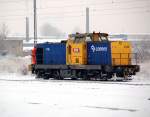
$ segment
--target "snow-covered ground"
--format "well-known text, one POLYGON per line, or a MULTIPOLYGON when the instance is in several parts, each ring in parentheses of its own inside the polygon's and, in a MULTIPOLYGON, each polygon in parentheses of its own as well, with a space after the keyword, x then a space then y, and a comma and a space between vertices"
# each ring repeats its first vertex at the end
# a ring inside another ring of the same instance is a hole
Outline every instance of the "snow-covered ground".
POLYGON ((134 82, 114 82, 78 81, 60 81, 50 80, 46 81, 40 80, 35 80, 33 76, 28 75, 24 76, 10 73, 12 74, 1 74, 0 77, 0 117, 59 117, 101 117, 99 116, 108 117, 120 116, 125 117, 150 117, 150 83, 141 83, 139 82, 135 84, 134 82))
POLYGON ((65 80, 61 81, 55 80, 43 80, 39 79, 39 80, 35 79, 30 73, 27 75, 22 75, 20 68, 22 65, 25 66, 29 63, 30 57, 23 58, 19 58, 7 59, 7 63, 0 66, 1 71, 0 76, 0 117, 116 117, 120 116, 123 117, 150 117, 150 76, 149 78, 150 73, 148 67, 149 62, 142 64, 141 72, 137 74, 133 81, 126 82, 117 82, 83 81, 77 81, 65 80), (14 69, 11 66, 10 68, 6 65, 17 65, 14 69), (7 72, 8 67, 10 71, 7 72), (1 68, 5 66, 5 69, 1 68))

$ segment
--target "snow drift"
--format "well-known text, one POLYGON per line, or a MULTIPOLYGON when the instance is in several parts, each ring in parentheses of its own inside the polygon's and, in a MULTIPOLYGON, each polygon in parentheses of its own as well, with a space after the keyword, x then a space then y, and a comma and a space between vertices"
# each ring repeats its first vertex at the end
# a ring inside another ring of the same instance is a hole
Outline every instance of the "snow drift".
POLYGON ((28 66, 31 62, 31 58, 30 56, 22 57, 17 57, 12 55, 8 55, 6 56, 0 56, 0 73, 17 73, 25 75, 28 74, 28 66))
POLYGON ((150 61, 146 61, 144 62, 138 65, 140 65, 140 72, 137 73, 134 79, 137 80, 142 80, 146 81, 149 80, 150 82, 150 71, 149 67, 150 65, 150 61))

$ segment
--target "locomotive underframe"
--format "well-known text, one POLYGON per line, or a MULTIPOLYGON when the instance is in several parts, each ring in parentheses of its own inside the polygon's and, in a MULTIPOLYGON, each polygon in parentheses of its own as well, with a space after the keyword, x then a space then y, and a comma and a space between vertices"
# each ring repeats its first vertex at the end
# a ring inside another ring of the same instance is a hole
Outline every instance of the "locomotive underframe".
POLYGON ((138 65, 124 65, 120 66, 102 65, 45 65, 35 64, 31 65, 32 74, 36 74, 36 77, 39 78, 47 79, 52 78, 60 80, 63 80, 65 78, 70 78, 76 80, 74 79, 89 80, 107 80, 113 78, 114 76, 119 77, 120 77, 127 80, 127 79, 133 75, 135 75, 139 70, 140 69, 138 65))

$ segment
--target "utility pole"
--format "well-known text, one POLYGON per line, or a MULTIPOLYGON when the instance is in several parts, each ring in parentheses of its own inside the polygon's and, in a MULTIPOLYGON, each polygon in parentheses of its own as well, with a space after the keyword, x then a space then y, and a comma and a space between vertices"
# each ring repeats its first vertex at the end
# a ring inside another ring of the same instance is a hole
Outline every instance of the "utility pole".
POLYGON ((33 2, 34 6, 34 46, 36 46, 37 42, 37 13, 36 9, 37 11, 36 4, 36 0, 34 0, 34 4, 33 2))
POLYGON ((29 19, 30 18, 26 17, 26 41, 29 41, 29 19))
POLYGON ((29 0, 26 0, 26 41, 29 41, 29 0))
POLYGON ((89 8, 87 6, 86 11, 86 33, 89 33, 89 8))

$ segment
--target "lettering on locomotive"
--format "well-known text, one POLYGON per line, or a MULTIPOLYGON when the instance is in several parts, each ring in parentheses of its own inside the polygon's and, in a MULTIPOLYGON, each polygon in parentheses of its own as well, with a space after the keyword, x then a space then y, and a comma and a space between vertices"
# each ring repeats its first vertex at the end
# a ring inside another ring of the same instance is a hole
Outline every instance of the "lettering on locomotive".
POLYGON ((103 51, 107 51, 107 47, 96 47, 93 45, 92 44, 91 49, 93 52, 103 51))

